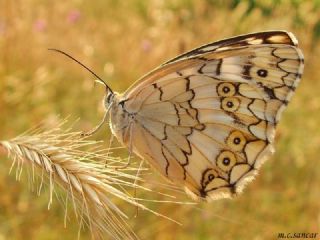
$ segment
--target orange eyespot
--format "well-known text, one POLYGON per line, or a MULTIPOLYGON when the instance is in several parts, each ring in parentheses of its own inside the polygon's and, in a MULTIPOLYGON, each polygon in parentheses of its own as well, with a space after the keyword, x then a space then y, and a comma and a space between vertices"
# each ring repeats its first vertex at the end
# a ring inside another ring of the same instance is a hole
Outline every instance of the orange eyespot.
POLYGON ((218 156, 216 162, 217 166, 222 170, 226 172, 227 172, 236 164, 237 160, 235 154, 230 151, 222 151, 218 156))
POLYGON ((227 98, 223 98, 221 104, 221 108, 226 111, 229 112, 234 112, 239 109, 240 104, 240 100, 238 98, 230 97, 225 97, 227 98))
POLYGON ((204 173, 202 182, 202 186, 204 187, 210 183, 212 181, 218 176, 218 174, 215 170, 211 169, 207 169, 204 173))
POLYGON ((220 83, 217 87, 217 91, 218 95, 224 97, 228 97, 233 96, 236 92, 235 86, 233 84, 229 83, 225 82, 227 83, 220 83))
POLYGON ((239 131, 234 131, 227 137, 227 141, 226 142, 229 147, 235 151, 242 151, 246 143, 246 139, 243 134, 239 131))

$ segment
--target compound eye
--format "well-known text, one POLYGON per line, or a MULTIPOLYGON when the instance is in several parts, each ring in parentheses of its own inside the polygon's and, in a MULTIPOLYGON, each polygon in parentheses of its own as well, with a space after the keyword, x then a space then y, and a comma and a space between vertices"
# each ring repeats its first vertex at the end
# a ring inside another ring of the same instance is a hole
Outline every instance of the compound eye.
POLYGON ((108 108, 112 102, 113 100, 114 95, 113 94, 109 92, 109 93, 106 94, 104 98, 103 102, 105 109, 109 109, 108 108))

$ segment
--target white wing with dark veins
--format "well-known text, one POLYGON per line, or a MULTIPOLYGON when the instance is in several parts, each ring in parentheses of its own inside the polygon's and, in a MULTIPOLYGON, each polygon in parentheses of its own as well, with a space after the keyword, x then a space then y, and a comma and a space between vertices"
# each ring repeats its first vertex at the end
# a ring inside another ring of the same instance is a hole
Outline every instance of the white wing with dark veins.
POLYGON ((280 119, 282 111, 286 107, 298 84, 303 71, 303 56, 301 51, 297 46, 297 41, 292 34, 282 31, 273 31, 250 34, 209 44, 193 50, 167 62, 141 79, 121 97, 125 100, 124 107, 126 111, 135 114, 135 121, 132 126, 132 145, 134 152, 146 160, 153 166, 165 177, 177 185, 183 186, 193 198, 204 198, 208 200, 231 196, 242 191, 245 182, 251 180, 256 173, 267 156, 272 152, 276 125, 280 119))

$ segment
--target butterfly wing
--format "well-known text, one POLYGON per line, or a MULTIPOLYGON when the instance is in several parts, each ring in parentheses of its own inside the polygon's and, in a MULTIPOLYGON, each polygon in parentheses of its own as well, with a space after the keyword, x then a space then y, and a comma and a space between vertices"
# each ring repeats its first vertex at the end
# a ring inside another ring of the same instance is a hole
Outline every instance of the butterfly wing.
POLYGON ((251 45, 274 44, 284 44, 288 45, 297 46, 298 42, 292 33, 284 31, 269 31, 265 32, 260 32, 248 34, 222 40, 207 44, 192 50, 176 57, 166 62, 158 67, 135 82, 126 92, 128 94, 135 88, 143 86, 160 78, 170 73, 175 72, 175 67, 181 68, 192 63, 181 60, 189 60, 194 59, 195 61, 197 57, 201 57, 201 55, 210 53, 223 51, 227 50, 231 50, 242 46, 246 47, 251 45), (177 64, 170 64, 175 63, 177 64))
POLYGON ((297 46, 297 41, 292 34, 280 31, 251 34, 217 42, 200 47, 171 60, 144 77, 124 94, 125 103, 124 107, 127 112, 135 114, 135 120, 131 127, 132 140, 131 142, 134 152, 146 160, 164 176, 179 185, 184 186, 187 192, 194 198, 204 198, 208 200, 231 196, 242 191, 245 183, 252 179, 267 156, 272 153, 275 129, 282 112, 294 92, 303 71, 303 56, 301 51, 297 46))

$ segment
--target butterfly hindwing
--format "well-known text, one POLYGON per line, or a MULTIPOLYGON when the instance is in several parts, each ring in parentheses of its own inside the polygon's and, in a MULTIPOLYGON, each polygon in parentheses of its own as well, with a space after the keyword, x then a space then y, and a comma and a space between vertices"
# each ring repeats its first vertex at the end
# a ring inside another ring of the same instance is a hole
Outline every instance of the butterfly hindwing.
POLYGON ((267 156, 273 151, 272 147, 276 126, 280 118, 281 113, 288 103, 301 77, 303 69, 303 56, 301 50, 296 47, 297 42, 292 34, 280 31, 251 34, 217 42, 196 49, 171 60, 145 77, 121 97, 126 100, 123 106, 127 113, 135 114, 135 120, 132 126, 132 139, 130 143, 137 154, 148 161, 152 165, 164 176, 173 182, 184 187, 189 194, 194 198, 214 199, 231 196, 241 191, 245 182, 251 180, 267 156))

